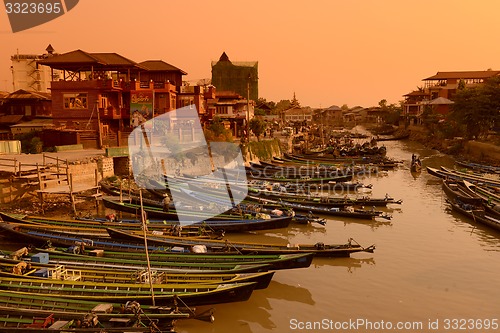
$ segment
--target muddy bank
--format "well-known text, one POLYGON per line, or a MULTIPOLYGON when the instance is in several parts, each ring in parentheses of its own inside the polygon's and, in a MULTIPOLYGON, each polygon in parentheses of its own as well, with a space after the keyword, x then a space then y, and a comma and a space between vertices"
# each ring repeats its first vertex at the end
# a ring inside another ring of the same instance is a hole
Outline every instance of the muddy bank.
POLYGON ((499 166, 500 164, 500 146, 493 141, 489 142, 482 142, 463 139, 465 138, 443 139, 431 134, 426 129, 418 127, 412 127, 408 129, 410 131, 410 135, 409 139, 413 141, 419 142, 428 148, 435 149, 446 154, 453 156, 457 159, 478 163, 499 166))

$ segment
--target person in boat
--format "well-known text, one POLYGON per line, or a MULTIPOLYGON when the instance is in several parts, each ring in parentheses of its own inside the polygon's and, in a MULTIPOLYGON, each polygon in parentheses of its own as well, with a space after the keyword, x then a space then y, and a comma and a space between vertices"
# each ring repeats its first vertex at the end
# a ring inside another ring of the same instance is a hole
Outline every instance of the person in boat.
POLYGON ((12 273, 16 275, 22 275, 24 274, 31 269, 31 263, 21 262, 17 264, 12 268, 12 273))
POLYGON ((170 198, 168 195, 165 195, 163 201, 163 211, 165 212, 169 212, 170 208, 171 199, 170 198))
POLYGON ((29 251, 27 247, 24 247, 20 249, 11 253, 10 256, 13 260, 18 260, 23 257, 28 255, 29 253, 29 251))

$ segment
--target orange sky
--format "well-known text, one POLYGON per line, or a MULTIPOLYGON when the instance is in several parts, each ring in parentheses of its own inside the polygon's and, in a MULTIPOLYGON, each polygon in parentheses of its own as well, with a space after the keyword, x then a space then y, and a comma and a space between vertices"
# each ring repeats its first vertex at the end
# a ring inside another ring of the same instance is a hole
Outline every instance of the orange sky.
POLYGON ((441 71, 500 69, 500 19, 500 0, 475 1, 463 0, 377 0, 341 0, 283 1, 256 0, 252 1, 216 0, 209 1, 121 0, 80 0, 79 4, 65 15, 45 24, 23 32, 12 34, 6 13, 0 13, 0 90, 11 90, 10 58, 18 48, 20 53, 43 53, 49 43, 60 53, 81 49, 88 52, 115 52, 135 61, 161 59, 187 72, 186 81, 211 77, 211 60, 217 60, 224 50, 232 61, 259 61, 259 95, 269 100, 291 99, 294 92, 303 106, 326 107, 331 105, 374 106, 382 99, 395 104, 407 93, 422 85, 422 79, 441 71))

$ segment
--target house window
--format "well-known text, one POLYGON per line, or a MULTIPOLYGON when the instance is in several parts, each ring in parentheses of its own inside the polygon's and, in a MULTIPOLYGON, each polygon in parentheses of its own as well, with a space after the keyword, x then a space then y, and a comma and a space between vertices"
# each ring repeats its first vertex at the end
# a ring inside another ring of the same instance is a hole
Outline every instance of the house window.
POLYGON ((217 114, 228 114, 228 107, 226 106, 218 106, 217 109, 217 114))
POLYGON ((100 100, 100 106, 102 109, 106 109, 107 108, 109 104, 108 103, 108 98, 107 94, 102 94, 100 100))
POLYGON ((63 93, 64 108, 67 109, 87 109, 88 107, 87 101, 88 101, 87 97, 87 93, 65 93, 64 95, 63 93))

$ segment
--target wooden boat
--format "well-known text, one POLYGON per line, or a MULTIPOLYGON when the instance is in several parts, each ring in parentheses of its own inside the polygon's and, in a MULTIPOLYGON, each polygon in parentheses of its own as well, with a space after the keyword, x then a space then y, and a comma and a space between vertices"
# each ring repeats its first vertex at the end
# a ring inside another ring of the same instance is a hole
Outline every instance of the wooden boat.
MULTIPOLYGON (((124 303, 132 299, 142 304, 152 304, 152 298, 150 284, 124 284, 117 283, 109 284, 105 283, 70 281, 40 280, 0 277, 0 289, 20 293, 24 293, 27 298, 31 295, 47 296, 54 295, 70 299, 85 300, 116 303, 124 303)), ((177 298, 181 298, 184 304, 188 306, 209 305, 242 301, 248 300, 255 288, 256 283, 237 283, 231 284, 208 285, 204 284, 182 285, 154 284, 152 286, 156 305, 165 306, 173 306, 177 302, 177 298)))
POLYGON ((362 189, 370 189, 374 186, 372 184, 368 184, 368 185, 362 183, 358 181, 349 181, 347 182, 327 182, 329 183, 323 185, 322 188, 331 191, 338 191, 342 192, 355 191, 362 189))
MULTIPOLYGON (((65 246, 70 246, 69 251, 74 252, 78 252, 83 246, 87 249, 96 249, 115 250, 144 253, 144 245, 136 242, 134 243, 112 240, 107 241, 86 239, 70 238, 48 232, 34 232, 19 225, 2 223, 0 227, 12 235, 23 238, 19 239, 29 239, 34 243, 38 241, 44 245, 49 241, 54 243, 66 243, 65 246)), ((155 269, 165 271, 176 273, 191 273, 210 274, 215 272, 242 273, 264 271, 271 269, 272 263, 257 260, 253 263, 248 263, 249 259, 244 259, 245 263, 238 262, 235 258, 233 261, 225 262, 213 262, 209 261, 201 262, 190 262, 189 260, 176 262, 153 262, 155 269)), ((132 260, 95 257, 91 258, 77 258, 87 266, 93 263, 94 267, 100 265, 104 267, 131 269, 135 268, 146 269, 146 264, 144 260, 132 260)), ((163 252, 175 250, 188 251, 193 248, 188 249, 162 246, 162 247, 150 245, 148 251, 157 252, 163 252)), ((279 258, 273 260, 279 262, 296 258, 279 258)), ((67 265, 67 262, 60 260, 59 263, 67 265)), ((297 265, 304 265, 299 259, 297 265)), ((303 259, 307 265, 308 259, 303 259)), ((52 256, 51 260, 57 258, 52 256)), ((65 260, 70 260, 67 258, 61 258, 65 260)), ((197 245, 195 241, 193 245, 197 245)))
POLYGON ((94 332, 98 333, 103 332, 151 332, 156 330, 171 331, 176 320, 192 318, 207 321, 214 321, 212 308, 205 313, 197 315, 195 309, 172 307, 151 306, 143 305, 137 302, 131 301, 124 303, 104 303, 96 301, 77 300, 67 299, 55 296, 41 296, 31 293, 20 293, 8 291, 0 291, 0 331, 5 332, 94 332))
POLYGON ((422 164, 419 158, 414 155, 412 155, 412 159, 410 167, 410 171, 414 173, 421 172, 422 168, 422 164))
MULTIPOLYGON (((75 266, 67 266, 55 264, 40 264, 33 261, 25 262, 21 260, 10 260, 3 257, 0 261, 0 276, 15 278, 38 279, 44 278, 55 280, 67 280, 91 282, 116 283, 149 283, 149 273, 145 270, 115 270, 96 267, 90 268, 75 266), (22 267, 28 267, 23 270, 22 267)), ((263 289, 267 288, 274 274, 274 271, 260 272, 253 273, 227 274, 222 273, 216 274, 177 274, 158 271, 151 271, 151 279, 156 284, 218 284, 231 283, 256 282, 256 289, 263 289)))
MULTIPOLYGON (((100 321, 98 314, 83 314, 77 318, 66 320, 67 315, 63 314, 61 315, 52 313, 21 309, 4 308, 0 307, 0 332, 16 333, 37 332, 56 332, 65 333, 74 332, 99 333, 106 332, 110 333, 114 332, 118 333, 129 332, 141 332, 148 333, 156 330, 169 331, 173 330, 173 321, 168 327, 163 327, 157 323, 157 319, 150 320, 147 317, 142 320, 137 320, 138 315, 132 314, 121 316, 117 315, 108 321, 100 321), (120 321, 122 324, 115 324, 120 321)), ((68 317, 75 317, 74 315, 68 317)))
POLYGON ((484 207, 480 206, 477 206, 466 203, 461 202, 458 198, 454 200, 448 200, 448 203, 451 205, 452 209, 458 212, 463 215, 468 217, 478 223, 484 224, 497 230, 500 230, 500 219, 493 217, 489 214, 485 212, 484 207))
MULTIPOLYGON (((201 240, 198 242, 192 242, 188 240, 183 241, 179 238, 165 236, 160 238, 148 233, 147 238, 149 242, 159 244, 189 248, 195 245, 202 245, 206 247, 208 252, 240 253, 245 254, 281 254, 304 253, 312 253, 316 256, 331 257, 348 257, 351 253, 360 252, 374 252, 375 246, 373 245, 365 248, 350 239, 348 243, 344 244, 332 244, 330 245, 319 242, 313 245, 301 244, 293 245, 289 244, 283 245, 255 243, 237 242, 231 242, 227 240, 201 240)), ((129 232, 108 228, 108 232, 112 238, 140 241, 140 237, 129 232)))
MULTIPOLYGON (((113 226, 120 229, 135 230, 140 230, 140 224, 136 222, 133 226, 116 223, 110 223, 106 224, 102 223, 87 221, 87 222, 75 220, 77 223, 66 222, 54 219, 34 218, 18 216, 14 215, 4 214, 0 219, 9 222, 13 222, 25 226, 30 229, 43 231, 49 229, 52 233, 56 232, 67 237, 80 238, 91 238, 105 239, 110 237, 104 228, 113 226)), ((226 234, 222 231, 214 231, 209 228, 203 227, 195 227, 189 226, 186 228, 181 228, 177 226, 168 227, 164 226, 160 229, 156 229, 152 228, 151 231, 157 232, 163 234, 168 234, 180 237, 185 237, 197 239, 200 238, 209 238, 220 239, 226 234)))
MULTIPOLYGON (((280 201, 269 199, 265 199, 261 197, 256 197, 249 195, 248 198, 264 204, 270 203, 273 205, 281 205, 282 207, 291 208, 297 211, 309 212, 319 214, 342 217, 347 217, 361 219, 367 219, 371 220, 376 217, 382 217, 380 218, 390 219, 390 217, 382 212, 373 210, 371 211, 359 209, 351 209, 340 207, 342 208, 321 206, 321 203, 307 204, 298 203, 290 201, 280 201)), ((182 190, 188 195, 201 201, 207 202, 217 202, 215 197, 206 195, 192 191, 186 190, 182 190)))
MULTIPOLYGON (((284 228, 288 227, 291 222, 291 217, 284 216, 280 218, 266 219, 250 219, 218 220, 208 220, 187 225, 182 225, 182 231, 187 231, 194 235, 198 234, 206 229, 219 234, 222 232, 243 232, 284 228)), ((6 221, 20 223, 39 223, 62 226, 70 226, 90 228, 99 228, 110 227, 123 229, 136 230, 141 228, 141 224, 139 220, 133 219, 117 219, 115 215, 113 222, 106 218, 92 217, 80 217, 75 219, 48 218, 40 216, 30 216, 22 214, 16 214, 0 212, 0 218, 6 221)), ((179 222, 160 220, 148 219, 147 224, 148 230, 165 232, 174 231, 174 227, 180 225, 179 222)))
POLYGON ((281 182, 288 183, 295 182, 301 184, 325 183, 327 183, 331 181, 335 181, 340 182, 349 181, 353 179, 353 175, 351 174, 341 176, 327 177, 315 177, 305 176, 298 178, 287 178, 286 176, 280 177, 269 177, 263 176, 257 172, 252 172, 246 175, 252 179, 262 180, 272 182, 281 182))
MULTIPOLYGON (((249 215, 240 216, 228 214, 220 214, 215 217, 207 211, 197 211, 195 210, 178 212, 174 210, 166 212, 161 208, 147 206, 143 206, 143 209, 146 213, 148 217, 154 217, 178 221, 179 214, 183 216, 185 221, 191 219, 197 221, 197 225, 203 224, 208 225, 213 229, 223 229, 216 225, 213 221, 224 221, 229 220, 232 226, 225 225, 224 231, 230 230, 246 231, 271 229, 287 227, 291 223, 292 217, 283 216, 266 219, 255 218, 255 216, 249 215)), ((140 210, 140 205, 121 202, 104 198, 103 201, 105 207, 119 211, 130 212, 128 213, 138 214, 140 210)))
POLYGON ((496 205, 500 205, 500 194, 498 194, 489 189, 486 188, 479 185, 474 184, 468 181, 464 180, 463 183, 467 190, 472 193, 480 197, 486 202, 491 204, 492 203, 496 205))
MULTIPOLYGON (((220 270, 223 274, 228 267, 231 271, 236 267, 242 268, 249 267, 249 272, 301 268, 305 268, 309 267, 312 261, 312 253, 285 254, 227 254, 223 252, 199 253, 173 253, 151 252, 149 256, 150 261, 154 267, 163 271, 170 268, 175 269, 189 268, 181 272, 184 274, 191 274, 196 273, 196 270, 207 270, 204 274, 208 273, 213 274, 220 270)), ((64 260, 64 264, 73 266, 80 263, 71 263, 74 261, 80 261, 86 264, 92 264, 93 269, 97 264, 108 265, 115 268, 118 265, 125 266, 125 269, 135 270, 144 268, 144 264, 147 259, 145 253, 138 252, 102 251, 83 249, 79 246, 75 252, 75 248, 60 248, 36 249, 36 251, 48 253, 52 262, 57 263, 57 260, 64 260)), ((133 233, 132 235, 139 237, 139 234, 133 233)))
POLYGON ((254 199, 258 198, 280 200, 288 202, 294 202, 309 205, 317 205, 327 207, 363 206, 386 206, 389 204, 401 204, 403 200, 396 200, 388 195, 384 198, 356 197, 343 197, 327 195, 323 195, 321 196, 312 194, 306 195, 300 195, 292 193, 285 193, 274 191, 268 191, 255 189, 251 189, 249 197, 254 199))
POLYGON ((455 179, 466 180, 472 183, 486 186, 491 187, 495 187, 500 188, 500 181, 492 178, 483 177, 454 170, 449 169, 445 167, 441 166, 441 174, 450 178, 455 179))
MULTIPOLYGON (((296 202, 286 201, 279 202, 285 207, 291 208, 297 211, 308 212, 316 214, 326 215, 330 216, 351 218, 355 219, 372 220, 377 217, 389 220, 393 217, 381 211, 371 210, 359 209, 349 206, 336 207, 332 207, 328 205, 323 206, 322 203, 308 204, 304 204, 296 202)), ((269 199, 259 198, 255 197, 256 200, 267 201, 272 203, 276 203, 277 201, 269 199)))
POLYGON ((455 161, 456 164, 470 169, 484 173, 500 174, 500 167, 496 166, 487 165, 476 163, 458 160, 455 161))
POLYGON ((442 183, 442 187, 444 191, 450 199, 454 201, 454 200, 459 199, 461 202, 470 204, 481 205, 482 202, 482 198, 468 191, 462 186, 463 182, 443 179, 442 183))

